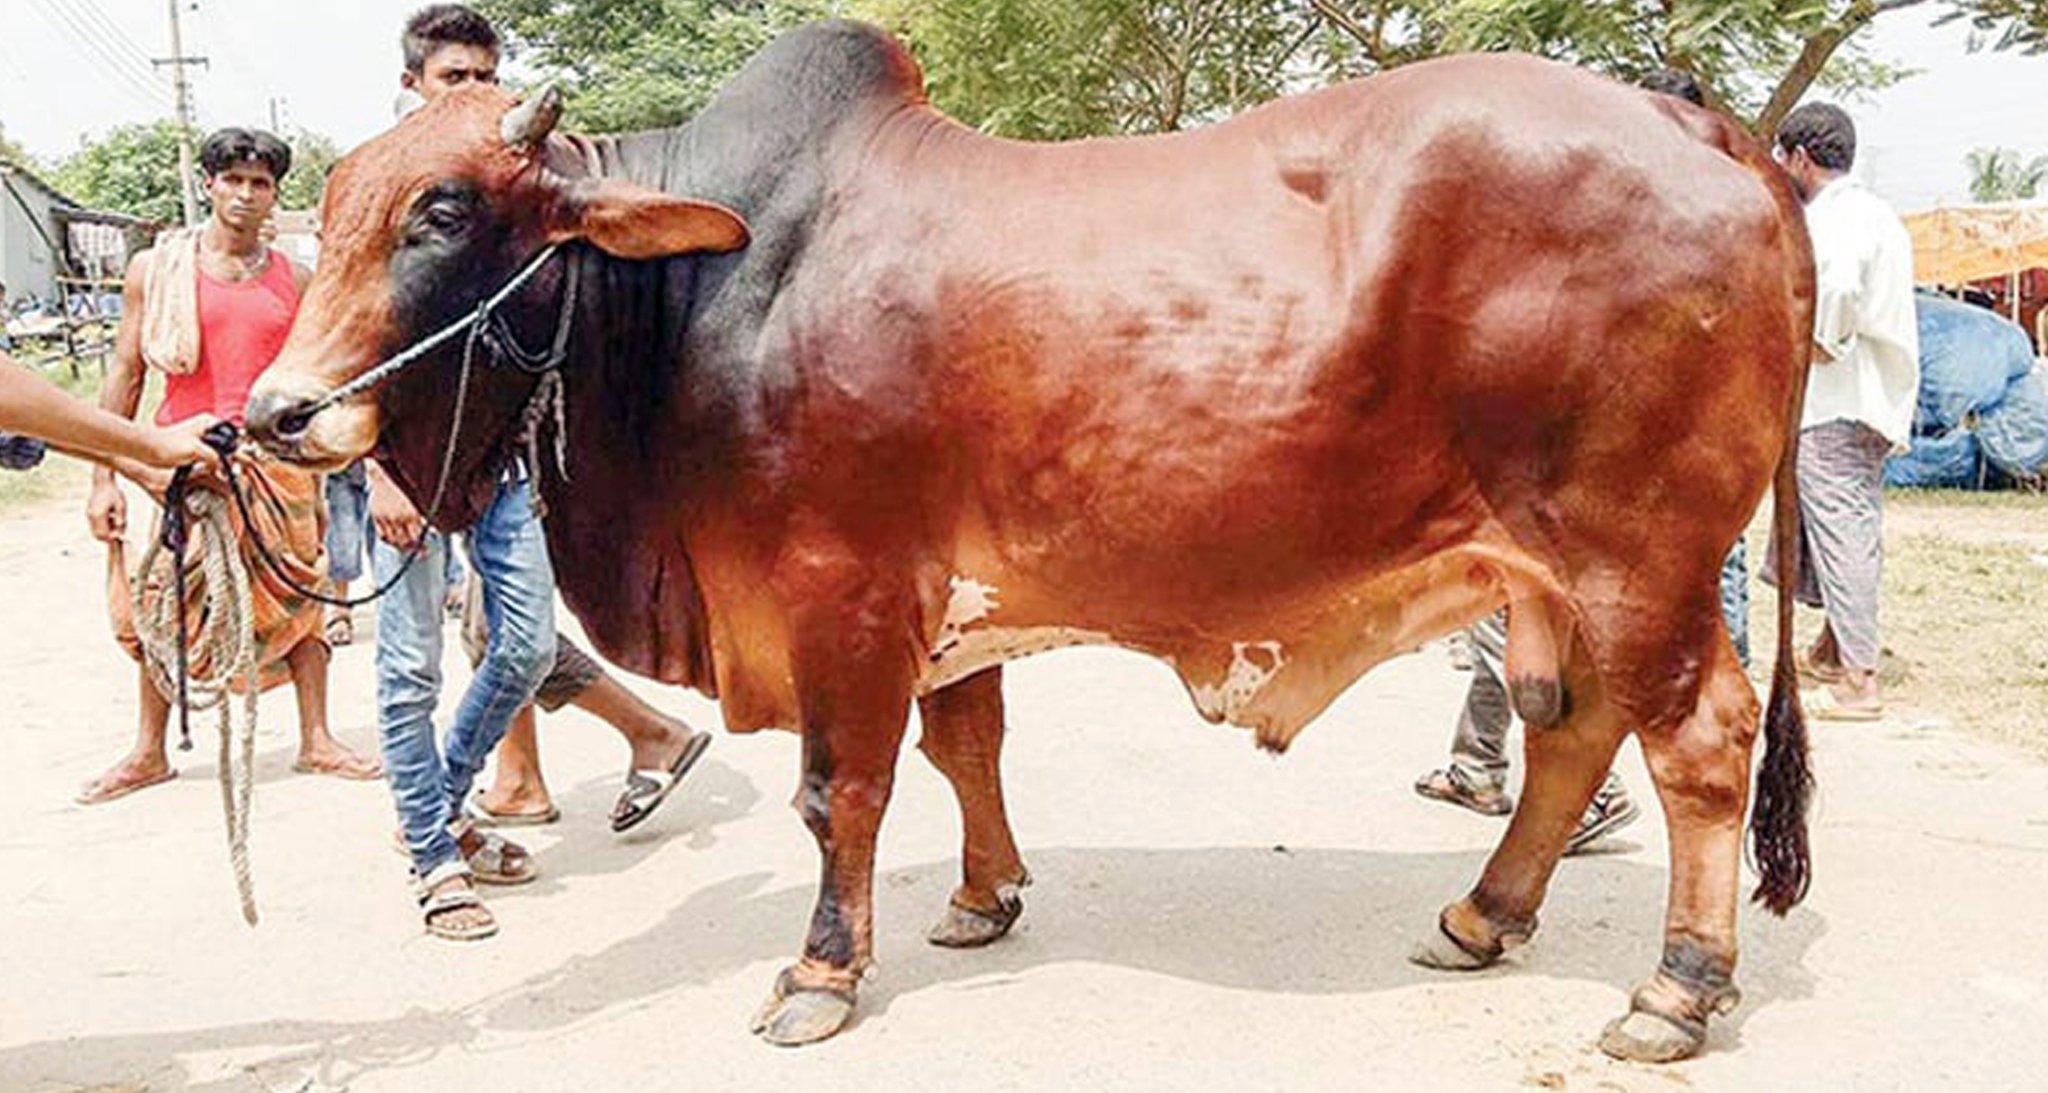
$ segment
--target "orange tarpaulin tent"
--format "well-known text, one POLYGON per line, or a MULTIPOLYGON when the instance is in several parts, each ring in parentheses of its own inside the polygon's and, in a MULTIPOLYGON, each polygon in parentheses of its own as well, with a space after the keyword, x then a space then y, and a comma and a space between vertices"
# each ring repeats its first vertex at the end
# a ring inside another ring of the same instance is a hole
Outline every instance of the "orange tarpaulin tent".
POLYGON ((1904 217, 1914 247, 1916 280, 1922 283, 1955 285, 2007 275, 2039 267, 2048 268, 2048 202, 2023 201, 1992 204, 1946 206, 1909 214, 1904 217))

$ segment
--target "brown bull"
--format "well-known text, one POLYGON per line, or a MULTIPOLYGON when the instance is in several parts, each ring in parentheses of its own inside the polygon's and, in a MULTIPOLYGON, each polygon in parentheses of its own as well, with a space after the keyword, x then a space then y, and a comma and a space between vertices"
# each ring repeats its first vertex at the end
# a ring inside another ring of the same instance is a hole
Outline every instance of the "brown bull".
MULTIPOLYGON (((1528 938, 1560 850, 1626 733, 1637 732, 1669 819, 1672 875, 1662 963, 1603 1041, 1618 1056, 1666 1060, 1697 1050, 1710 1015, 1732 1003, 1741 841, 1758 707, 1715 608, 1717 567, 1778 472, 1778 541, 1790 531, 1791 453, 1811 325, 1811 259, 1797 203, 1761 148, 1724 120, 1575 71, 1524 57, 1455 58, 1272 104, 1208 129, 1169 137, 1038 145, 987 139, 928 107, 914 63, 880 31, 841 22, 797 31, 766 50, 697 118, 679 130, 600 139, 548 136, 552 106, 483 88, 445 98, 346 158, 328 185, 322 263, 285 351, 251 400, 250 429, 288 458, 334 466, 375 446, 423 504, 439 490, 460 353, 449 347, 369 401, 317 402, 384 356, 474 306, 549 241, 571 245, 503 307, 509 337, 533 349, 565 337, 566 433, 538 447, 562 592, 601 650, 629 668, 719 695, 730 729, 795 728, 804 740, 798 811, 817 837, 825 868, 803 957, 780 977, 759 1027, 779 1044, 822 1039, 844 1024, 870 955, 874 849, 911 703, 921 706, 924 751, 956 788, 965 826, 964 876, 933 940, 982 945, 1010 929, 1026 879, 999 788, 1002 662, 1056 646, 1111 642, 1174 665, 1204 717, 1247 727, 1276 752, 1373 664, 1508 603, 1510 677, 1529 731, 1524 800, 1475 888, 1433 924, 1416 958, 1439 968, 1481 968, 1528 938)), ((1755 830, 1763 901, 1784 912, 1806 889, 1805 751, 1782 626, 1755 830)), ((456 527, 506 456, 535 377, 504 367, 475 375, 440 522, 456 527)))

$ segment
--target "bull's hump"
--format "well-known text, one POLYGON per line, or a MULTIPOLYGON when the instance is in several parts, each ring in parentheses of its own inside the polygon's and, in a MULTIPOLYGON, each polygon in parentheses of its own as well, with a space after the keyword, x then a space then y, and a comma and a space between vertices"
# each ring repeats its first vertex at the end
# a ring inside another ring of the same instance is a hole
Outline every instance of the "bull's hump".
POLYGON ((881 28, 855 20, 833 19, 806 24, 779 35, 742 68, 725 90, 743 97, 755 84, 773 89, 777 98, 796 106, 798 98, 845 101, 875 96, 922 102, 926 96, 922 70, 904 45, 881 28))

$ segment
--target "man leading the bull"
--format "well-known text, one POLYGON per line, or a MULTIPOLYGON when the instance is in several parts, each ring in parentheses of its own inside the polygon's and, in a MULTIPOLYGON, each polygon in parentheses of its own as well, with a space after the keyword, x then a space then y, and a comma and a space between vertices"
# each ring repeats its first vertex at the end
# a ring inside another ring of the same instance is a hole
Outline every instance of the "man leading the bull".
MULTIPOLYGON (((422 554, 379 605, 377 647, 379 722, 406 846, 420 878, 427 930, 449 940, 476 940, 494 935, 498 926, 471 883, 522 884, 538 875, 530 855, 514 842, 476 831, 464 804, 487 756, 515 730, 500 758, 500 777, 516 789, 485 801, 486 818, 553 818, 533 743, 531 703, 537 698, 551 709, 573 700, 617 725, 632 745, 632 770, 612 817, 615 830, 628 829, 653 812, 710 739, 654 711, 613 680, 589 656, 559 640, 553 625, 555 586, 543 530, 533 504, 529 469, 513 461, 481 517, 466 529, 481 625, 466 624, 479 664, 441 750, 431 724, 440 684, 443 535, 428 530, 420 513, 374 460, 369 465, 371 515, 378 531, 371 562, 378 587, 394 579, 414 550, 422 554)), ((409 18, 402 39, 405 67, 400 83, 408 91, 430 100, 468 84, 495 82, 500 39, 486 19, 462 5, 435 5, 409 18)))
MULTIPOLYGON (((469 803, 470 813, 487 826, 519 826, 550 822, 559 816, 543 776, 537 740, 535 707, 552 713, 572 704, 614 726, 631 748, 628 775, 609 817, 613 831, 625 832, 648 818, 709 744, 711 737, 656 709, 623 686, 577 644, 558 637, 556 661, 532 705, 519 712, 496 752, 495 780, 469 803)), ((501 41, 494 27, 478 13, 462 4, 440 4, 421 10, 408 21, 404 42, 406 71, 401 77, 401 86, 424 99, 472 82, 495 83, 501 41)), ((480 657, 489 631, 476 586, 471 585, 463 613, 463 641, 474 665, 480 657)), ((406 499, 386 479, 381 490, 386 513, 397 512, 406 499)))

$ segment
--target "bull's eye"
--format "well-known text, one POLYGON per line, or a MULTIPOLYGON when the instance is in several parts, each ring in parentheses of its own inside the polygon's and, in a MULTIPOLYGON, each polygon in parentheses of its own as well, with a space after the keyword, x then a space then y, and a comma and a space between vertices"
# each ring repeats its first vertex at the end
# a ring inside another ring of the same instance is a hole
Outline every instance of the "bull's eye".
POLYGON ((463 211, 446 204, 438 204, 427 207, 421 219, 427 227, 436 232, 445 235, 451 235, 458 232, 465 226, 466 218, 463 211))
POLYGON ((405 222, 402 239, 405 249, 447 254, 466 249, 478 226, 478 215, 482 212, 475 185, 460 179, 434 185, 415 202, 405 222))

